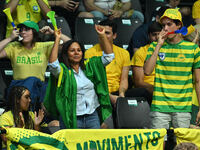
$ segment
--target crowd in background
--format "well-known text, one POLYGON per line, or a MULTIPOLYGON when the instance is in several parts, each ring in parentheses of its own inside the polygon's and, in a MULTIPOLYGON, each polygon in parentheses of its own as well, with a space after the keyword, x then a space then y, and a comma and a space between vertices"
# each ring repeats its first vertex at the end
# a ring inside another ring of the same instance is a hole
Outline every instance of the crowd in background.
MULTIPOLYGON (((159 1, 150 13, 148 19, 144 10, 135 9, 134 3, 143 1, 129 0, 32 0, 27 1, 21 0, 6 0, 1 6, 1 10, 9 8, 13 19, 13 22, 6 18, 5 14, 1 13, 1 17, 6 21, 0 23, 0 28, 2 29, 0 45, 0 57, 10 61, 13 72, 13 80, 6 87, 1 72, 0 77, 1 90, 0 94, 2 113, 0 117, 0 127, 17 127, 37 130, 43 132, 52 133, 58 130, 75 128, 86 129, 109 129, 116 128, 116 106, 118 98, 125 97, 144 97, 148 103, 151 110, 151 126, 147 128, 165 128, 169 130, 170 126, 176 128, 180 127, 189 128, 192 119, 196 120, 195 126, 199 126, 200 122, 200 113, 197 109, 195 116, 191 116, 192 110, 192 104, 200 103, 200 54, 199 43, 200 21, 200 0, 191 2, 191 5, 186 5, 182 6, 183 0, 163 0, 162 5, 159 1), (93 27, 97 34, 94 38, 98 37, 98 43, 87 50, 76 38, 75 33, 76 17, 83 18, 99 18, 100 22, 93 27), (115 18, 129 18, 138 20, 142 24, 132 33, 127 50, 114 44, 115 39, 119 38, 115 18), (59 29, 55 30, 46 14, 51 10, 55 11, 58 28, 59 29), (169 34, 171 32, 182 29, 184 27, 193 29, 190 34, 185 35, 173 33, 169 34), (45 74, 47 67, 51 74, 49 78, 45 78, 45 74), (51 131, 51 127, 56 127, 55 131, 51 131), (16 27, 12 27, 14 22, 16 27)), ((3 134, 1 137, 5 148, 6 142, 6 138, 3 134)))

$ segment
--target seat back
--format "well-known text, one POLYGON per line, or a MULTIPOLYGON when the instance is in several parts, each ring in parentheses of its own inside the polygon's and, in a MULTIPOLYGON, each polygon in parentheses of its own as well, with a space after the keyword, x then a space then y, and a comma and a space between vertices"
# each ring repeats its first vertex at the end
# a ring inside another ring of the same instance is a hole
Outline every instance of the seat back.
POLYGON ((99 23, 101 19, 99 18, 81 18, 77 17, 76 19, 75 26, 75 39, 76 39, 81 43, 85 46, 84 47, 86 50, 98 43, 98 37, 96 32, 95 29, 94 25, 99 23))
POLYGON ((126 97, 125 98, 121 97, 117 99, 116 110, 116 127, 119 128, 138 129, 150 128, 149 127, 150 123, 150 119, 149 115, 150 111, 150 107, 147 101, 144 97, 134 97, 130 98, 126 97))
POLYGON ((115 20, 117 24, 117 37, 114 41, 114 45, 115 44, 118 46, 123 47, 121 48, 127 49, 129 42, 131 38, 132 34, 142 23, 141 21, 137 19, 127 18, 119 18, 115 19, 115 20))
POLYGON ((146 0, 145 3, 145 22, 147 23, 151 21, 152 14, 155 10, 156 8, 160 6, 164 6, 166 4, 166 0, 146 0))

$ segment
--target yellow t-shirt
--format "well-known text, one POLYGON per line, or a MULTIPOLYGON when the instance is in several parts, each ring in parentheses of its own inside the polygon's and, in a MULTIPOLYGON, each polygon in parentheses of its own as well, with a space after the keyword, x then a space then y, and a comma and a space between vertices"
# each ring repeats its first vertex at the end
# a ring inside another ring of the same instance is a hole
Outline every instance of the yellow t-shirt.
POLYGON ((194 19, 199 18, 200 18, 200 0, 196 1, 193 5, 192 10, 192 16, 194 19))
POLYGON ((34 47, 30 50, 25 48, 18 42, 12 42, 4 49, 7 55, 7 57, 11 60, 11 64, 13 69, 13 79, 16 80, 20 80, 25 79, 28 77, 36 77, 43 81, 45 80, 45 73, 47 66, 49 58, 54 42, 36 42, 34 47))
MULTIPOLYGON (((19 0, 19 2, 16 8, 16 11, 13 12, 12 15, 13 20, 16 26, 21 23, 28 20, 33 21, 37 23, 42 19, 42 16, 40 7, 36 0, 19 0)), ((6 37, 9 37, 13 29, 13 28, 10 21, 8 19, 6 37)), ((43 0, 47 5, 49 8, 48 0, 43 0)), ((7 3, 11 0, 6 0, 6 4, 7 3)))
MULTIPOLYGON (((10 111, 3 113, 0 117, 0 127, 4 126, 5 127, 15 127, 14 119, 13 115, 11 111, 10 111)), ((29 111, 29 114, 33 120, 34 121, 35 120, 35 116, 33 112, 29 111)))
MULTIPOLYGON (((123 67, 128 66, 130 66, 130 56, 128 51, 115 45, 113 45, 113 50, 115 57, 113 61, 108 65, 106 67, 106 71, 108 84, 109 92, 115 92, 119 90, 120 80, 122 72, 123 67)), ((103 55, 103 51, 101 49, 99 44, 97 44, 91 48, 87 50, 86 50, 85 54, 85 58, 90 58, 94 56, 101 56, 103 55)))
MULTIPOLYGON (((147 53, 147 51, 150 45, 149 44, 144 46, 142 47, 141 47, 137 50, 133 56, 131 61, 131 65, 141 67, 145 66, 144 65, 145 60, 147 53)), ((150 76, 148 76, 144 75, 144 82, 148 83, 152 85, 154 85, 155 71, 155 69, 150 76)))

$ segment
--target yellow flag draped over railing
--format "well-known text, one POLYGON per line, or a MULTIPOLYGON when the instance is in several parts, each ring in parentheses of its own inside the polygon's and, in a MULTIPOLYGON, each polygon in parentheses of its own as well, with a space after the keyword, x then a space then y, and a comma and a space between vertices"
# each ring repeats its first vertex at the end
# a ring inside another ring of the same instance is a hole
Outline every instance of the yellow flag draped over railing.
POLYGON ((197 148, 200 148, 200 130, 198 129, 194 129, 180 128, 176 128, 175 130, 174 128, 174 133, 176 137, 177 141, 177 144, 184 142, 190 142, 195 144, 199 147, 197 148))
POLYGON ((166 129, 67 129, 58 131, 52 135, 46 134, 32 130, 17 128, 8 128, 7 131, 8 145, 8 149, 13 150, 19 149, 20 150, 28 149, 57 150, 116 150, 155 150, 159 150, 163 148, 164 137, 166 134, 166 129))

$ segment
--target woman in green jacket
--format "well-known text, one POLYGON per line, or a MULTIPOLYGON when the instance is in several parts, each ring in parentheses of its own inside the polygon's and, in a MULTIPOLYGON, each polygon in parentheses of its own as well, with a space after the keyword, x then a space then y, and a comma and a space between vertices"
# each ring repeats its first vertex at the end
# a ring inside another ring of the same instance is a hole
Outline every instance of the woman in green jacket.
POLYGON ((49 66, 50 70, 53 75, 49 80, 49 84, 47 90, 47 94, 45 99, 44 104, 47 110, 51 114, 60 119, 60 128, 96 128, 94 129, 100 128, 100 122, 102 122, 110 116, 112 112, 112 108, 110 102, 105 69, 105 66, 111 62, 114 58, 114 54, 112 48, 112 43, 108 39, 105 31, 105 27, 99 25, 95 25, 95 28, 98 34, 99 40, 101 47, 104 51, 103 56, 99 57, 93 57, 90 59, 84 61, 84 54, 83 49, 81 45, 78 41, 72 40, 66 42, 63 46, 60 58, 58 62, 58 47, 60 38, 60 34, 59 30, 56 34, 56 41, 53 48, 49 61, 49 66), (97 112, 98 107, 100 110, 100 118, 97 112))

